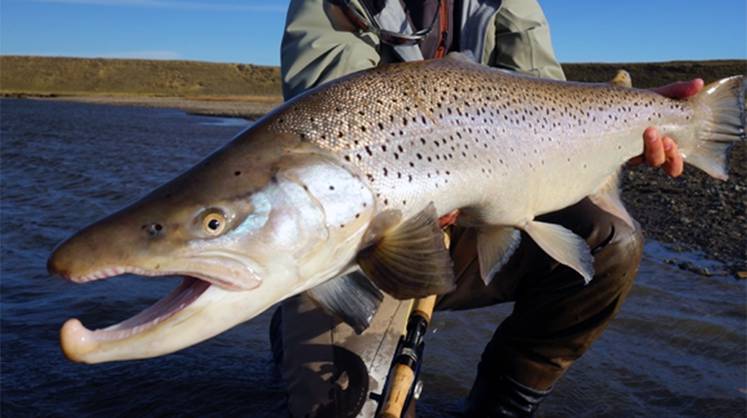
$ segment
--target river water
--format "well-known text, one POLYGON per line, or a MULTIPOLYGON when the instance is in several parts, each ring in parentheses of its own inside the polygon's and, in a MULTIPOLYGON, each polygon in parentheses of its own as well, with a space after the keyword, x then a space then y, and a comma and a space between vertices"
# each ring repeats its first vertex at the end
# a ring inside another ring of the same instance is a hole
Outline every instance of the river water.
MULTIPOLYGON (((240 416, 263 417, 285 416, 283 386, 273 366, 268 341, 268 312, 200 345, 161 358, 91 366, 72 364, 63 357, 58 344, 59 327, 69 317, 79 317, 88 327, 102 327, 129 317, 161 297, 178 283, 178 279, 125 277, 78 286, 48 275, 44 264, 53 246, 76 230, 124 205, 186 169, 246 127, 247 120, 192 116, 176 110, 9 99, 0 101, 1 178, 0 341, 1 416, 240 416)), ((670 253, 664 245, 649 242, 635 289, 617 318, 602 337, 557 386, 543 408, 543 417, 586 416, 697 416, 720 417, 745 416, 747 398, 747 282, 724 276, 705 277, 683 271, 663 261, 672 258, 710 265, 716 271, 719 265, 696 254, 670 253)), ((452 417, 469 389, 479 355, 500 320, 511 310, 505 305, 466 312, 437 314, 427 339, 423 397, 418 405, 419 416, 452 417)))

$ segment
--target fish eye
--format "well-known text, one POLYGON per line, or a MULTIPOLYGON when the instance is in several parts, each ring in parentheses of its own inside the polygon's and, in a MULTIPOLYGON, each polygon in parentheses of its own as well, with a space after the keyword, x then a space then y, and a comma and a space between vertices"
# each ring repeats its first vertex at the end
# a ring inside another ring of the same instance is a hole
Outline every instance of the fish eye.
POLYGON ((205 233, 212 236, 216 236, 223 232, 226 225, 226 221, 225 217, 222 213, 218 212, 208 212, 204 217, 202 222, 202 226, 205 233))

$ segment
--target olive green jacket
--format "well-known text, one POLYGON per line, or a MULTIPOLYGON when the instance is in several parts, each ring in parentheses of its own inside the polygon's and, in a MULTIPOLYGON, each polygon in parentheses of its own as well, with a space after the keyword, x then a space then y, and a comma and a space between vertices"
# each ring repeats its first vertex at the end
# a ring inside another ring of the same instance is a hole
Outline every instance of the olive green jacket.
MULTIPOLYGON (((342 11, 328 0, 291 0, 286 20, 285 30, 281 48, 281 68, 284 96, 286 100, 323 83, 354 72, 374 67, 381 63, 423 59, 418 46, 400 46, 393 48, 382 46, 375 33, 361 32, 350 23, 342 11)), ((551 42, 548 24, 537 0, 464 0, 461 13, 460 51, 470 51, 483 64, 554 79, 564 79, 564 74, 555 57, 551 42)), ((382 28, 407 33, 412 32, 399 0, 387 0, 385 8, 374 17, 382 28)), ((354 7, 361 6, 353 0, 354 7)))

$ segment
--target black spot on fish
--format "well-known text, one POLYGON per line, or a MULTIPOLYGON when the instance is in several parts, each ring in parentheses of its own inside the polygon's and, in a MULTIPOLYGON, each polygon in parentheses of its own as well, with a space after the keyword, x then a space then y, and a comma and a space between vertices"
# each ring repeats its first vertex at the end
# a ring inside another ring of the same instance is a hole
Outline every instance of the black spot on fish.
POLYGON ((234 174, 235 176, 239 176, 241 175, 241 171, 235 171, 234 174))

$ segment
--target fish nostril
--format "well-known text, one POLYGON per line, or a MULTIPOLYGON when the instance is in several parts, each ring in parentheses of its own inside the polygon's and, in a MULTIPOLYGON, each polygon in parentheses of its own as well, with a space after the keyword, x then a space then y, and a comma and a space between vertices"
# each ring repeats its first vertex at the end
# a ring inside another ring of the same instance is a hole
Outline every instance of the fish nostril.
POLYGON ((147 230, 148 234, 152 237, 160 236, 163 232, 164 228, 161 224, 157 223, 153 223, 153 224, 144 225, 140 228, 147 230))

